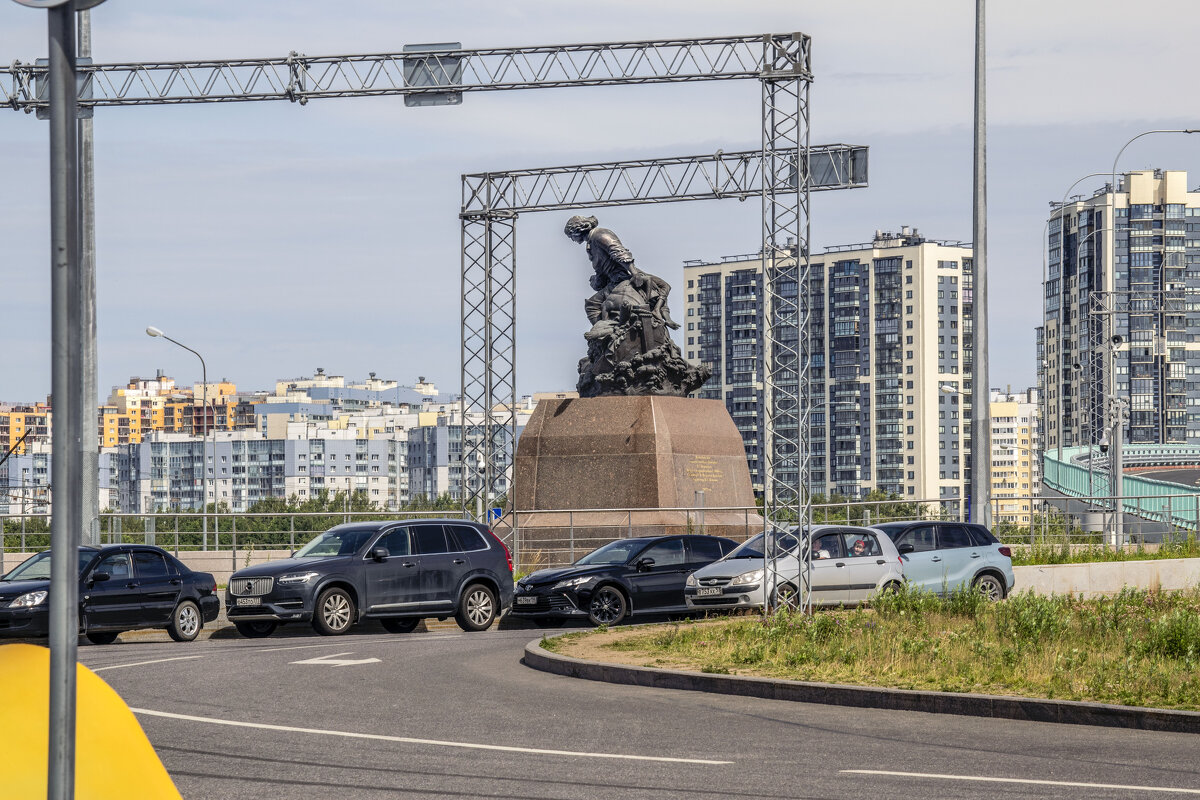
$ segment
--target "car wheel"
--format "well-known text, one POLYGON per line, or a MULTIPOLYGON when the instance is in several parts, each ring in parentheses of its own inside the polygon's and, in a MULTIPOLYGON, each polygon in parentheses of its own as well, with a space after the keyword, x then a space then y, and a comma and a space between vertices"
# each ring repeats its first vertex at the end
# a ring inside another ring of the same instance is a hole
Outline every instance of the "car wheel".
POLYGON ((171 624, 167 627, 167 632, 174 641, 181 642, 189 642, 196 639, 202 626, 201 614, 198 607, 192 600, 184 600, 178 604, 172 616, 171 624))
POLYGON ((117 638, 120 632, 89 632, 85 634, 87 639, 94 644, 99 645, 105 645, 112 644, 117 638))
POLYGON ((380 621, 385 630, 391 633, 408 633, 414 631, 421 622, 421 618, 389 618, 380 620, 380 621))
POLYGON ((798 609, 799 601, 799 593, 796 587, 789 583, 783 583, 776 587, 773 594, 774 599, 773 604, 773 608, 786 608, 793 611, 798 609))
POLYGON ((588 617, 592 624, 597 626, 604 625, 610 626, 618 624, 626 615, 628 611, 628 605, 624 595, 620 590, 613 586, 603 586, 593 592, 588 608, 588 617))
POLYGON ((481 584, 471 584, 464 592, 460 600, 459 608, 455 616, 458 625, 465 631, 473 632, 485 630, 490 627, 495 619, 497 606, 495 594, 487 587, 481 584))
POLYGON ((274 632, 277 627, 277 623, 272 621, 251 621, 249 622, 234 622, 234 626, 241 635, 248 638, 265 638, 270 636, 274 632))
POLYGON ((316 605, 313 621, 313 628, 322 635, 338 635, 346 633, 353 624, 355 617, 355 607, 353 599, 346 590, 336 587, 324 590, 319 596, 316 605))
POLYGON ((535 618, 534 620, 536 627, 543 628, 549 629, 562 627, 566 621, 565 618, 558 617, 560 618, 535 618))
POLYGON ((1001 600, 1005 597, 1005 592, 1003 584, 993 575, 985 574, 976 578, 973 584, 973 588, 978 592, 984 596, 986 600, 993 602, 1001 600))

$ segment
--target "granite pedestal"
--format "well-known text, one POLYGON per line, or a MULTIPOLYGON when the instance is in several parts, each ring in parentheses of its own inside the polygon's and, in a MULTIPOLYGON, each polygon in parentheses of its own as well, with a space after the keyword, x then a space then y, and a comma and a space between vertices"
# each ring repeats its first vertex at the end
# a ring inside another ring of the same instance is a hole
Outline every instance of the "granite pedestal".
POLYGON ((505 521, 514 528, 524 567, 566 563, 604 543, 623 536, 689 532, 723 535, 740 540, 762 529, 762 520, 755 506, 743 441, 723 404, 717 400, 651 396, 626 396, 545 400, 539 403, 518 442, 509 511, 505 521))

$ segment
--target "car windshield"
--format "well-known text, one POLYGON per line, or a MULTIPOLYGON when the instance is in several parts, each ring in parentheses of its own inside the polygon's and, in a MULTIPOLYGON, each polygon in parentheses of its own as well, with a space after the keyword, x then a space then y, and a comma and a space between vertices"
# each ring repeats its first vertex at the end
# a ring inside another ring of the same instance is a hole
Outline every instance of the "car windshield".
MULTIPOLYGON (((758 558, 765 558, 764 549, 765 534, 758 534, 737 547, 722 560, 758 558)), ((800 543, 797 537, 791 532, 780 534, 773 534, 776 538, 772 547, 774 556, 796 551, 800 543)))
POLYGON ((627 563, 631 556, 645 548, 646 542, 642 540, 618 540, 602 547, 584 556, 575 562, 575 566, 600 565, 615 565, 627 563))
POLYGON ((327 531, 308 543, 294 554, 293 558, 314 558, 353 555, 379 530, 374 527, 364 527, 360 528, 335 528, 327 531))
MULTIPOLYGON (((4 581, 37 580, 49 580, 51 576, 51 551, 44 551, 32 557, 14 569, 3 578, 4 581)), ((79 552, 78 569, 80 573, 95 556, 95 551, 84 550, 79 552)))

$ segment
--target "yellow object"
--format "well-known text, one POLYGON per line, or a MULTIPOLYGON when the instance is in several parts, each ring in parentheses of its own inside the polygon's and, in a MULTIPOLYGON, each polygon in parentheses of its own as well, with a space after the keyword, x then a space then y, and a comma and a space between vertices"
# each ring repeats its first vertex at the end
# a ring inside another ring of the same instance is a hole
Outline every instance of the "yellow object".
MULTIPOLYGON (((78 800, 181 800, 179 793, 135 717, 121 697, 96 674, 77 663, 76 765, 75 796, 78 800)), ((0 705, 0 730, 4 731, 3 768, 0 772, 0 794, 7 800, 45 800, 47 787, 50 651, 44 647, 26 644, 0 645, 0 686, 4 686, 4 701, 0 705)))

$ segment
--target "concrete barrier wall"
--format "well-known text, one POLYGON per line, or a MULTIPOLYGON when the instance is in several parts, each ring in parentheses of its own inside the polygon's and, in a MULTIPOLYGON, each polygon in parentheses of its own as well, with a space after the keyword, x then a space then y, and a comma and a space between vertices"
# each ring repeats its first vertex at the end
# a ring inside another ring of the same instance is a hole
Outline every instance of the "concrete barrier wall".
POLYGON ((1196 588, 1200 583, 1200 557, 1156 560, 1027 566, 1014 567, 1015 591, 1032 591, 1038 594, 1082 594, 1085 598, 1117 594, 1125 587, 1171 591, 1196 588))

